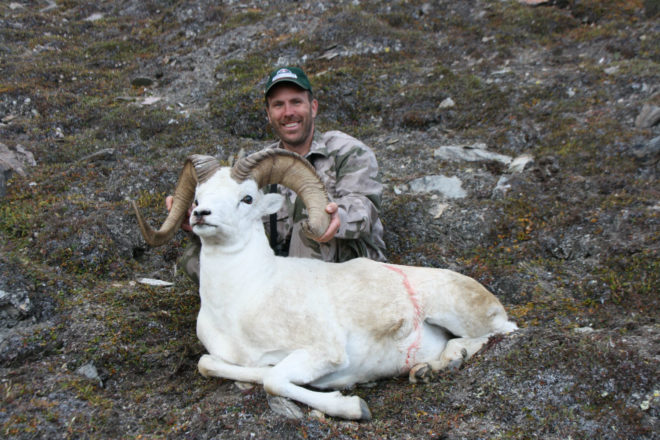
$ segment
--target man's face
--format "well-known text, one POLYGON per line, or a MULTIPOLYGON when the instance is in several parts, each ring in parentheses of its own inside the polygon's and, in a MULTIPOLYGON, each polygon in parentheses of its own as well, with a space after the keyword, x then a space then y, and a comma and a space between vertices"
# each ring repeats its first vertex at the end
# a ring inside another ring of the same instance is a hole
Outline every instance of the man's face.
POLYGON ((310 101, 308 92, 294 85, 282 84, 272 90, 267 100, 267 113, 269 122, 276 135, 282 140, 284 146, 303 154, 308 153, 313 135, 314 121, 317 111, 318 103, 314 98, 310 101))

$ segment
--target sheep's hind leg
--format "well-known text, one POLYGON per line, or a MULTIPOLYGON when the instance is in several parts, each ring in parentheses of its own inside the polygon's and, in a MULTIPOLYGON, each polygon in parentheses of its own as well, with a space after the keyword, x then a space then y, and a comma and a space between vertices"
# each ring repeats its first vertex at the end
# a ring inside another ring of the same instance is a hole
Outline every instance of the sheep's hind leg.
POLYGON ((229 379, 242 382, 249 382, 262 384, 264 376, 272 367, 244 367, 228 363, 217 357, 212 355, 203 355, 198 362, 198 369, 201 374, 206 377, 217 377, 229 379))
POLYGON ((372 417, 366 402, 357 396, 343 396, 339 391, 329 392, 313 391, 298 385, 309 384, 322 377, 336 370, 337 366, 325 359, 315 359, 306 350, 296 350, 270 369, 264 377, 264 388, 268 393, 298 401, 329 415, 346 419, 359 419, 368 420, 372 417))
POLYGON ((425 362, 414 365, 409 372, 409 381, 412 383, 420 383, 418 382, 427 383, 431 381, 434 372, 429 363, 425 362))

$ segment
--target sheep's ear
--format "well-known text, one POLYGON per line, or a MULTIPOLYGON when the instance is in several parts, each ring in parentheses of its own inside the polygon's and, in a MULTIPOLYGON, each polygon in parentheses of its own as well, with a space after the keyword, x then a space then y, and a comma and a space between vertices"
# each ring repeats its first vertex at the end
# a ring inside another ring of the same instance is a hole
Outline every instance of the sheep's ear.
POLYGON ((269 193, 262 196, 260 203, 260 207, 263 214, 271 214, 277 212, 281 207, 285 198, 281 195, 276 193, 269 193))

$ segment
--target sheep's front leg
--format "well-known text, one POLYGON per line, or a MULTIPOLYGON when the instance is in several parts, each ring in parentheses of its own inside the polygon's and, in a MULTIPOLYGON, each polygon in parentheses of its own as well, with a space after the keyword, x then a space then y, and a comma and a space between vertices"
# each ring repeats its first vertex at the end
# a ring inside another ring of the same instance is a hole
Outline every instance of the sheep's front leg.
POLYGON ((488 341, 488 337, 469 338, 455 338, 448 341, 443 351, 437 359, 415 365, 409 372, 409 379, 411 383, 424 382, 428 382, 432 379, 433 373, 442 370, 455 370, 461 367, 463 363, 481 349, 488 341))
POLYGON ((263 380, 264 388, 268 393, 296 400, 331 416, 349 419, 359 419, 368 420, 372 417, 366 402, 357 396, 344 396, 339 392, 324 392, 312 391, 297 384, 308 384, 321 377, 334 371, 338 367, 326 359, 320 358, 315 358, 305 350, 296 350, 274 366, 264 375, 263 380))
POLYGON ((470 358, 484 346, 488 341, 489 337, 485 336, 483 337, 471 338, 467 337, 450 339, 438 360, 430 363, 433 370, 452 369, 456 369, 460 367, 464 361, 470 358))
POLYGON ((219 377, 244 382, 249 382, 262 384, 264 376, 272 367, 245 367, 227 363, 216 356, 210 355, 203 355, 198 362, 198 369, 201 374, 206 377, 219 377))

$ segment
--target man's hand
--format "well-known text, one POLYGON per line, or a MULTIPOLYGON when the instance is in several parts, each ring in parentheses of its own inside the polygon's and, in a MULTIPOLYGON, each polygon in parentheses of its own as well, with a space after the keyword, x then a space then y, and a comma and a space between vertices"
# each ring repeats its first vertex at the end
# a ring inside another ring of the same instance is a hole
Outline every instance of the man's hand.
MULTIPOLYGON (((192 229, 190 225, 189 220, 192 210, 192 205, 188 210, 183 222, 181 226, 181 229, 188 232, 192 232, 192 229)), ((165 201, 168 212, 172 210, 171 209, 173 204, 173 196, 169 195, 170 196, 167 196, 165 201)))
POLYGON ((326 212, 331 215, 331 220, 329 225, 326 231, 322 236, 315 239, 317 241, 323 243, 330 241, 335 235, 340 226, 340 220, 338 212, 338 206, 335 202, 330 202, 326 207, 326 212))

